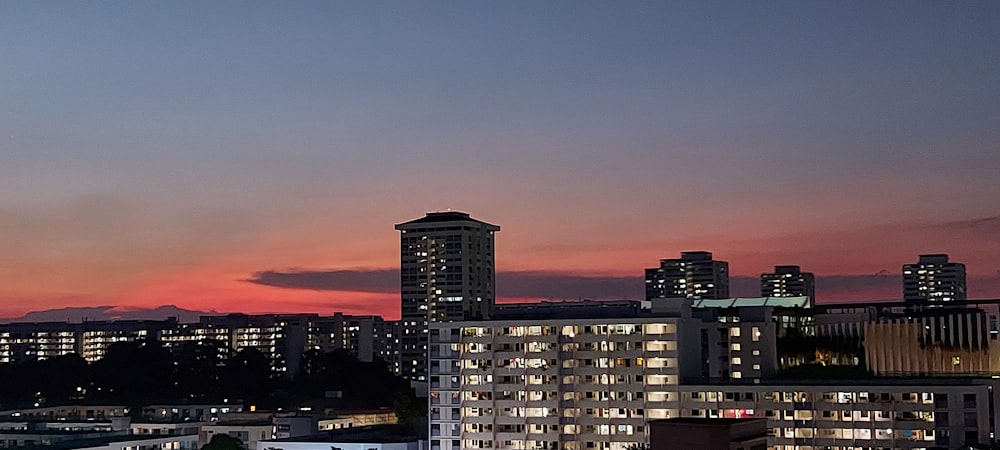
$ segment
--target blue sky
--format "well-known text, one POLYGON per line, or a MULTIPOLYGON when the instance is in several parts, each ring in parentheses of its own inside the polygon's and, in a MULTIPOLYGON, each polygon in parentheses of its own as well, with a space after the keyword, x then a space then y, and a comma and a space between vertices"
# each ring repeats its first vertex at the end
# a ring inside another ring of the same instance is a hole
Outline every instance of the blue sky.
POLYGON ((465 210, 502 224, 506 249, 497 258, 501 269, 629 275, 692 246, 731 254, 735 272, 753 276, 784 256, 771 250, 795 239, 824 243, 853 232, 868 236, 890 227, 905 229, 892 249, 845 250, 834 243, 799 257, 822 273, 851 274, 860 258, 893 270, 921 251, 950 251, 970 262, 970 271, 987 277, 1000 267, 995 239, 957 241, 946 224, 996 217, 1000 191, 1000 5, 993 2, 731 2, 24 2, 0 4, 0 173, 0 243, 8 269, 0 299, 32 298, 47 304, 152 304, 168 295, 148 293, 164 284, 192 286, 172 295, 198 304, 243 295, 256 299, 278 294, 258 286, 222 288, 257 271, 286 268, 383 270, 396 264, 393 224, 439 208, 465 210))

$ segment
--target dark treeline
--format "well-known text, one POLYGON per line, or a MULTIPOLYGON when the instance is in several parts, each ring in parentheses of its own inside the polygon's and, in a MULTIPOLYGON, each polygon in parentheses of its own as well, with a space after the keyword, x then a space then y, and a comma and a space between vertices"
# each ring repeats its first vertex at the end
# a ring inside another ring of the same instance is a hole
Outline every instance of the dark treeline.
POLYGON ((291 408, 329 397, 337 407, 356 408, 395 406, 402 416, 409 416, 422 410, 407 382, 391 373, 383 361, 361 362, 345 351, 322 352, 310 351, 304 354, 297 375, 291 379, 272 369, 272 363, 266 355, 254 349, 244 349, 238 352, 211 340, 188 343, 172 352, 155 340, 149 341, 111 344, 102 359, 90 364, 76 354, 36 361, 0 364, 0 408, 74 404, 114 404, 135 407, 154 403, 239 401, 262 408, 291 408))

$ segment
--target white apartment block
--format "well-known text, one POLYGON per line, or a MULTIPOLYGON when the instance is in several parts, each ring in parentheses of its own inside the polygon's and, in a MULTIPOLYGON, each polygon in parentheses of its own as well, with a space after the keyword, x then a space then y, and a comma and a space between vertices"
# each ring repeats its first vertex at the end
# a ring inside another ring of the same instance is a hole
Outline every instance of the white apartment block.
POLYGON ((436 323, 430 328, 430 450, 489 449, 605 449, 622 450, 647 441, 647 420, 679 416, 678 386, 685 366, 698 376, 700 353, 697 319, 674 317, 587 318, 583 319, 518 320, 436 323), (679 326, 682 322, 696 325, 679 326))
POLYGON ((869 380, 840 380, 826 384, 821 381, 813 381, 808 384, 730 385, 686 385, 680 387, 681 415, 690 417, 723 418, 762 417, 768 420, 770 450, 844 450, 958 448, 968 443, 986 443, 994 436, 995 420, 989 412, 996 398, 989 380, 912 380, 881 380, 875 385, 869 380))

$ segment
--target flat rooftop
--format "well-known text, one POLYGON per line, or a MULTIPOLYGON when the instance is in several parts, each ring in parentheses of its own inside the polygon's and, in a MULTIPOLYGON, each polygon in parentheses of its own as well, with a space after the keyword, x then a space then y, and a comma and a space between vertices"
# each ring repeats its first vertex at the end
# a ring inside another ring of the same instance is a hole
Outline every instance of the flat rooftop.
POLYGON ((803 386, 853 386, 862 387, 885 386, 972 386, 977 385, 1000 384, 1000 379, 996 379, 981 377, 924 377, 920 378, 908 377, 883 377, 878 378, 824 379, 774 379, 748 380, 741 382, 736 382, 732 380, 725 382, 715 382, 711 381, 702 383, 696 382, 685 383, 678 385, 680 389, 695 387, 727 387, 731 388, 744 387, 780 387, 803 386))
POLYGON ((348 428, 337 430, 332 430, 311 435, 272 440, 266 442, 306 442, 329 443, 398 443, 420 441, 420 437, 414 434, 405 432, 403 428, 397 425, 376 425, 363 427, 348 428))

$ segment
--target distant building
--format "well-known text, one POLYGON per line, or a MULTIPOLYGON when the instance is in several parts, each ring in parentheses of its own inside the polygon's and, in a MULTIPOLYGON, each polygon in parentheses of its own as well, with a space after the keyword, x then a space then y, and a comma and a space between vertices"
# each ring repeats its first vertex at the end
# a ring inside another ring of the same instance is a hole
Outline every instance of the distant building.
POLYGON ((813 274, 808 272, 802 272, 799 265, 780 265, 774 267, 774 272, 770 273, 765 273, 761 275, 761 288, 760 295, 763 297, 808 297, 812 303, 815 301, 815 278, 813 274))
POLYGON ((762 418, 731 419, 719 418, 715 419, 699 418, 675 418, 650 421, 650 450, 766 450, 768 429, 766 420, 762 418))
MULTIPOLYGON (((241 403, 225 403, 193 404, 162 404, 146 405, 140 408, 140 417, 147 423, 161 422, 174 423, 209 422, 216 422, 226 415, 244 412, 241 403)), ((142 424, 134 423, 133 427, 142 424)), ((142 431, 136 433, 142 434, 142 431)))
POLYGON ((729 270, 727 262, 713 260, 711 252, 702 251, 682 252, 680 259, 661 259, 659 267, 645 269, 646 299, 682 297, 691 298, 718 299, 729 297, 729 270))
POLYGON ((225 342, 234 352, 251 348, 259 351, 271 360, 273 370, 277 372, 286 372, 290 377, 297 371, 302 354, 305 348, 309 319, 317 316, 313 314, 264 315, 229 314, 221 316, 202 316, 198 324, 185 324, 174 329, 164 330, 160 337, 166 346, 173 349, 179 348, 184 342, 210 340, 225 342))
POLYGON ((432 212, 421 218, 395 225, 395 229, 401 231, 401 375, 412 380, 427 380, 427 336, 429 323, 457 320, 482 320, 491 317, 495 301, 494 235, 501 227, 471 218, 469 214, 458 212, 432 212))
POLYGON ((216 343, 221 354, 251 348, 258 350, 271 360, 274 370, 292 376, 298 368, 302 353, 306 350, 330 351, 342 348, 361 361, 371 362, 378 358, 384 360, 389 370, 399 373, 399 321, 384 321, 380 316, 354 316, 337 313, 331 316, 320 316, 316 314, 285 314, 201 316, 197 323, 177 323, 176 319, 99 321, 77 323, 61 322, 20 322, 0 324, 0 363, 42 360, 76 353, 89 362, 101 360, 113 344, 157 340, 172 351, 179 351, 187 345, 199 343, 216 343))
POLYGON ((69 354, 78 354, 89 362, 93 362, 102 358, 111 344, 138 341, 157 336, 161 330, 177 328, 177 323, 175 319, 168 320, 128 320, 73 323, 61 322, 23 322, 0 324, 0 363, 48 359, 69 354))
POLYGON ((309 320, 306 349, 327 352, 335 350, 346 350, 353 356, 364 362, 371 362, 377 358, 383 360, 390 371, 399 375, 399 321, 386 321, 380 316, 355 316, 336 313, 334 315, 314 317, 309 320))
POLYGON ((949 261, 948 254, 926 254, 920 255, 918 263, 908 264, 902 266, 904 299, 907 303, 916 304, 931 304, 967 300, 966 269, 964 264, 949 261))

